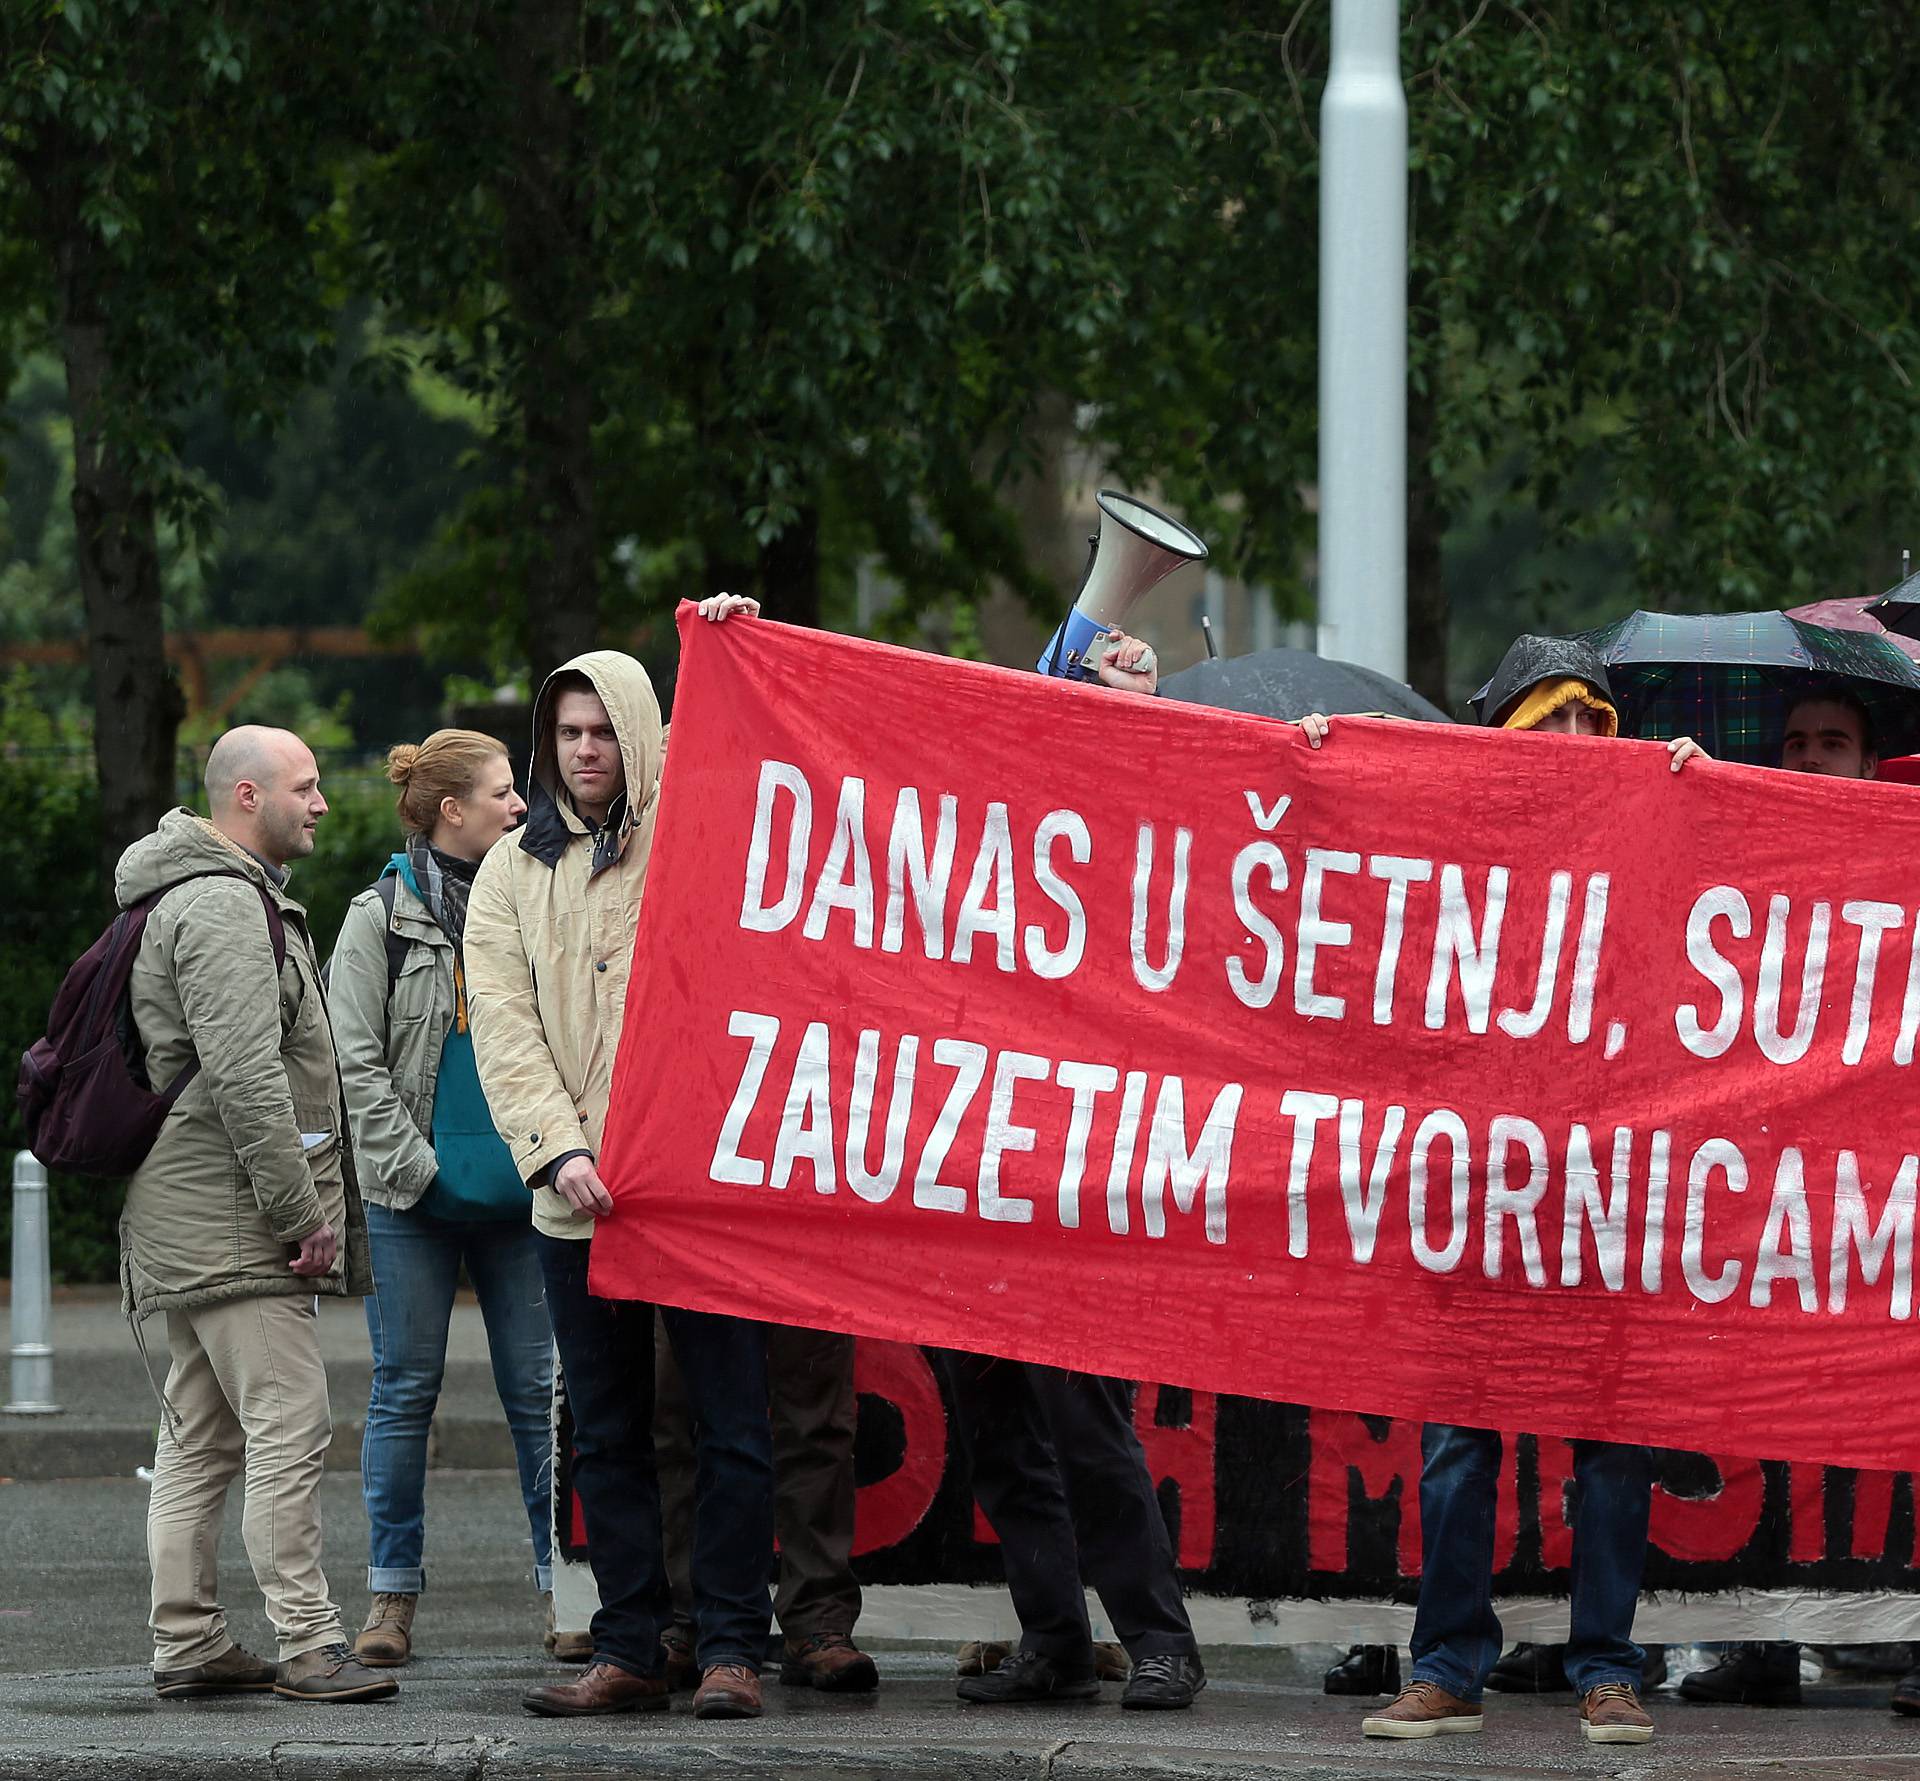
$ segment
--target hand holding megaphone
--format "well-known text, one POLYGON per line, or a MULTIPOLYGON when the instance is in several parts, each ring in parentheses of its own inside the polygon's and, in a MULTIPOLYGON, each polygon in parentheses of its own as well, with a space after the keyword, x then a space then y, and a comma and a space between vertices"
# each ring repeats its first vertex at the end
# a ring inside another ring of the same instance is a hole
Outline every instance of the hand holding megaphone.
POLYGON ((1155 585, 1185 564, 1207 560, 1207 545, 1190 529, 1141 501, 1115 490, 1099 490, 1096 499, 1102 520, 1075 605, 1049 643, 1036 666, 1050 677, 1096 679, 1109 635, 1121 631, 1133 607, 1155 585))
POLYGON ((1150 695, 1156 692, 1159 678, 1156 652, 1149 645, 1123 631, 1113 629, 1095 643, 1095 668, 1098 680, 1110 688, 1150 695))

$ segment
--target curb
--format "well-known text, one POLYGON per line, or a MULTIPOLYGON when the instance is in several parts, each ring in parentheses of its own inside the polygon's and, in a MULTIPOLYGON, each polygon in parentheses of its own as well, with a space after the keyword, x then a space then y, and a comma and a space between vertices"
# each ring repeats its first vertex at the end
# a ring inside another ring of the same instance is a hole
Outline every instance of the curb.
MULTIPOLYGON (((841 1747, 810 1742, 722 1740, 617 1745, 576 1742, 561 1748, 521 1745, 510 1738, 479 1736, 397 1744, 290 1738, 246 1753, 161 1752, 136 1744, 26 1753, 0 1750, 0 1781, 116 1781, 132 1772, 150 1781, 487 1781, 591 1781, 641 1772, 668 1777, 734 1775, 748 1781, 787 1776, 904 1780, 964 1777, 966 1781, 1222 1781, 1265 1774, 1300 1781, 1340 1781, 1379 1773, 1378 1757, 1330 1760, 1302 1754, 1183 1750, 1062 1742, 1024 1747, 990 1743, 868 1743, 841 1747)), ((1395 1764, 1397 1781, 1461 1781, 1459 1767, 1405 1768, 1395 1764)), ((1496 1781, 1519 1770, 1475 1768, 1479 1781, 1496 1781)))

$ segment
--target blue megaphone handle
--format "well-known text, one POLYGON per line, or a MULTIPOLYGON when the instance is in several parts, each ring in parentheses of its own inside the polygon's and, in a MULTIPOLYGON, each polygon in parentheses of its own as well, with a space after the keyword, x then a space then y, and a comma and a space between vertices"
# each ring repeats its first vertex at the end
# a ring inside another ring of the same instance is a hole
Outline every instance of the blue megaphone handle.
POLYGON ((1059 678, 1090 680, 1097 679, 1096 671, 1087 664, 1088 653, 1111 629, 1074 608, 1049 642, 1036 665, 1040 673, 1059 678))

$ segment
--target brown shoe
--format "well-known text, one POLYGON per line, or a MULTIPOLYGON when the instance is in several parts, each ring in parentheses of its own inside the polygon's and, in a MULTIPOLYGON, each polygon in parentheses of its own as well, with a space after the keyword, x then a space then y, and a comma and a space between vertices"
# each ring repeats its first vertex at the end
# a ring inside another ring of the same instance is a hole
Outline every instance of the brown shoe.
POLYGON ((1121 1645, 1110 1642, 1095 1642, 1092 1648, 1096 1680, 1127 1682, 1133 1673, 1133 1663, 1121 1645))
POLYGON ((1477 1733, 1482 1730, 1483 1714, 1480 1704, 1463 1702, 1432 1682, 1415 1681, 1400 1693, 1390 1706, 1362 1720, 1363 1736, 1406 1739, 1457 1733, 1477 1733))
POLYGON ((664 1671, 670 1690, 677 1692, 696 1687, 701 1677, 695 1654, 695 1637, 691 1628, 676 1623, 665 1629, 660 1636, 664 1671))
POLYGON ((354 1641, 353 1654, 363 1664, 376 1668, 399 1667, 407 1663, 411 1654, 411 1631, 418 1599, 415 1594, 379 1593, 374 1596, 365 1626, 354 1641))
POLYGON ((669 1690, 663 1676, 640 1677, 609 1663, 594 1662, 576 1682, 538 1687, 522 1696, 522 1709, 533 1715, 551 1717, 604 1715, 646 1711, 665 1711, 669 1705, 669 1690))
POLYGON ((273 1684, 273 1693, 292 1699, 330 1703, 362 1702, 390 1698, 400 1692, 396 1679, 378 1673, 355 1658, 343 1642, 304 1653, 279 1664, 273 1684))
POLYGON ((759 1677, 751 1668, 739 1663, 717 1663, 706 1668, 693 1700, 694 1717, 705 1719, 757 1718, 763 1710, 759 1677))
POLYGON ((1588 1690, 1581 1701, 1582 1730, 1587 1741, 1597 1743, 1645 1743, 1652 1740, 1654 1733, 1653 1721, 1640 1704, 1635 1688, 1625 1684, 1603 1684, 1588 1690))
POLYGON ((271 1690, 275 1676, 275 1666, 235 1645, 207 1663, 192 1668, 153 1672, 155 1694, 161 1698, 189 1698, 271 1690))
POLYGON ((872 1658, 856 1648, 847 1636, 840 1634, 817 1634, 804 1637, 787 1637, 779 1680, 786 1685, 811 1687, 829 1692, 868 1692, 878 1688, 877 1668, 872 1658))

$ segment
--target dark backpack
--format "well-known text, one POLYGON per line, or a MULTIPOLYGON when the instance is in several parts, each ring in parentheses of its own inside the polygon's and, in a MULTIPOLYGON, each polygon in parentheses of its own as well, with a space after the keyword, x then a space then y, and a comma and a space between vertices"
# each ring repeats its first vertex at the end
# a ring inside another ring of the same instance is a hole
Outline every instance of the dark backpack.
MULTIPOLYGON (((393 930, 392 921, 396 895, 397 877, 389 873, 382 876, 372 887, 384 911, 386 922, 384 933, 387 974, 387 995, 389 1002, 413 943, 409 938, 393 930)), ((331 954, 321 972, 322 987, 330 993, 333 956, 331 954)))
MULTIPOLYGON (((181 885, 207 877, 247 878, 241 873, 215 871, 187 875, 129 906, 69 969, 50 1009, 46 1034, 21 1059, 16 1096, 33 1154, 48 1167, 79 1174, 115 1178, 132 1174, 147 1157, 173 1104, 200 1070, 199 1058, 192 1058, 164 1091, 153 1091, 131 1009, 130 980, 148 918, 160 899, 181 885)), ((287 945, 282 915, 267 891, 257 884, 278 972, 285 964, 287 945)))

